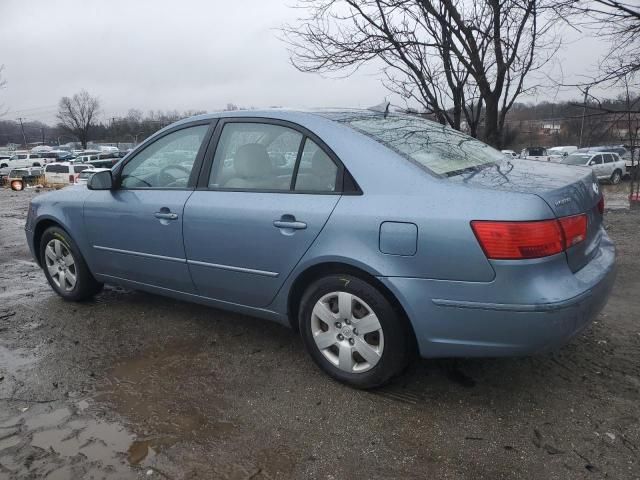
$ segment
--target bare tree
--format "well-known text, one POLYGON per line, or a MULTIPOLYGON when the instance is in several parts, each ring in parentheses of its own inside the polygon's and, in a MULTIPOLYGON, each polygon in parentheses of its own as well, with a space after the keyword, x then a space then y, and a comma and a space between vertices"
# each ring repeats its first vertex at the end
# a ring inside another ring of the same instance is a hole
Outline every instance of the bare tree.
POLYGON ((610 45, 608 52, 599 62, 598 71, 594 78, 584 83, 589 85, 617 83, 624 88, 626 83, 636 72, 640 71, 640 4, 635 0, 631 1, 613 0, 564 0, 558 2, 554 8, 569 20, 573 26, 585 29, 609 41, 610 45))
POLYGON ((96 117, 100 110, 100 102, 96 97, 92 97, 86 90, 82 90, 71 97, 62 97, 59 103, 57 117, 60 123, 59 126, 63 129, 77 136, 82 145, 86 149, 90 129, 95 123, 96 117))
POLYGON ((291 61, 297 69, 310 72, 354 71, 364 64, 376 60, 382 63, 387 88, 419 103, 425 111, 433 114, 441 122, 460 129, 463 118, 474 134, 481 120, 481 113, 485 114, 483 138, 498 147, 502 142, 502 132, 506 115, 517 98, 532 87, 525 85, 525 78, 533 71, 542 67, 560 44, 552 29, 557 17, 550 15, 551 0, 299 0, 299 6, 308 13, 297 25, 284 27, 285 40, 291 45, 291 61))

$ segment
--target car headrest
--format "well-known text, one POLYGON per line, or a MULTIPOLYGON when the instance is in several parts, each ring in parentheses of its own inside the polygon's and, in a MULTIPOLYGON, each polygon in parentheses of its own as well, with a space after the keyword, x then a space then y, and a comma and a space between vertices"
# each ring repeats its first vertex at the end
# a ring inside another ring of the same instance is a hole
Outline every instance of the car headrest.
POLYGON ((234 168, 238 176, 245 178, 251 178, 269 176, 272 174, 272 165, 266 149, 263 145, 257 143, 241 145, 236 152, 234 159, 234 168))

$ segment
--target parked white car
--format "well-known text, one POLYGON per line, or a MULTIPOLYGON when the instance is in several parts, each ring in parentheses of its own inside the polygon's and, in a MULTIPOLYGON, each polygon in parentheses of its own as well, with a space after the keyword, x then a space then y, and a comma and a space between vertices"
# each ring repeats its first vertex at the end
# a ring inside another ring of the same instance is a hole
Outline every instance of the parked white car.
POLYGON ((45 170, 45 182, 48 184, 60 185, 61 184, 75 184, 81 172, 89 168, 89 165, 85 165, 67 162, 62 162, 58 163, 51 163, 46 165, 45 170))
POLYGON ((77 178, 75 183, 78 184, 87 184, 89 178, 94 174, 102 171, 111 170, 107 168, 87 168, 81 172, 80 173, 77 178))
POLYGON ((9 158, 8 160, 4 160, 0 161, 0 168, 7 167, 14 168, 35 167, 42 166, 44 162, 41 154, 37 153, 17 153, 9 158))
POLYGON ((545 148, 541 147, 527 147, 521 151, 519 158, 524 159, 530 160, 545 161, 550 161, 550 158, 545 148))
POLYGON ((86 154, 82 153, 84 154, 80 154, 74 159, 74 163, 85 163, 91 161, 100 159, 99 158, 99 154, 94 154, 96 153, 90 154, 86 154))
POLYGON ((579 148, 576 146, 558 146, 552 147, 547 149, 547 153, 550 157, 550 161, 555 162, 560 162, 563 158, 572 153, 576 151, 579 148))
POLYGON ((625 173, 626 169, 625 161, 621 159, 617 153, 611 152, 591 152, 581 153, 577 152, 563 158, 561 163, 569 165, 577 165, 588 166, 592 169, 599 180, 608 180, 614 184, 618 184, 622 179, 625 173))
POLYGON ((515 151, 511 150, 501 150, 501 154, 502 152, 506 157, 511 159, 519 157, 518 156, 518 155, 515 151))

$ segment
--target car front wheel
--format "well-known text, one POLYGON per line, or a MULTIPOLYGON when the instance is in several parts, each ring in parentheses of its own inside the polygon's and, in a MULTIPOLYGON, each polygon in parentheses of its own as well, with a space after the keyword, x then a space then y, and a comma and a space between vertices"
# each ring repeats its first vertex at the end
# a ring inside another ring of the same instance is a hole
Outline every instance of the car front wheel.
POLYGON ((67 300, 74 301, 80 301, 90 298, 102 289, 102 284, 98 283, 89 270, 79 250, 71 238, 63 229, 56 227, 50 227, 43 233, 40 243, 40 256, 45 275, 50 285, 58 295, 67 300))
POLYGON ((407 365, 412 342, 405 320, 378 289, 360 278, 349 275, 331 275, 317 281, 309 286, 302 299, 299 314, 299 324, 305 347, 317 365, 334 379, 358 388, 371 388, 383 385, 400 373, 407 365))

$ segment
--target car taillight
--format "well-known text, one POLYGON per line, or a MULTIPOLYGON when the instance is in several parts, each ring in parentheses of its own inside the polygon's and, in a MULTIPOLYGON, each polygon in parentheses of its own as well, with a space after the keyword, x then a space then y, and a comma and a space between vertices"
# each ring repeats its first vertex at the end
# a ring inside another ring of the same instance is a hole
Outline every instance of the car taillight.
POLYGON ((550 220, 525 222, 503 221, 471 221, 471 227, 488 259, 510 260, 538 258, 557 254, 582 241, 586 238, 587 224, 587 218, 585 214, 550 220))
POLYGON ((578 215, 563 217, 558 220, 562 229, 564 240, 564 248, 565 250, 585 240, 587 232, 587 216, 583 214, 578 215))
POLYGON ((69 175, 69 182, 71 183, 75 183, 75 179, 74 175, 69 175))
POLYGON ((600 214, 604 214, 605 203, 604 199, 604 195, 602 195, 597 205, 598 210, 600 214))

